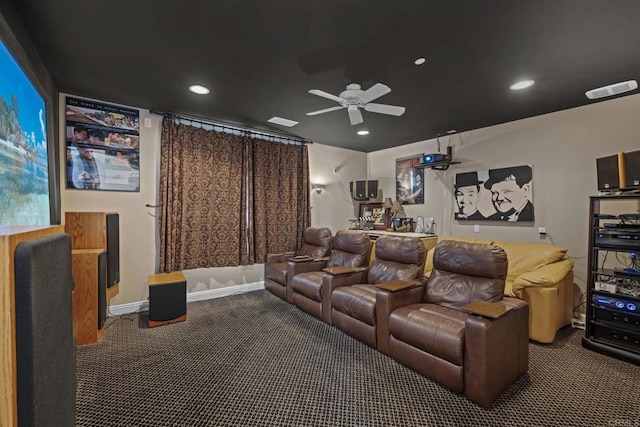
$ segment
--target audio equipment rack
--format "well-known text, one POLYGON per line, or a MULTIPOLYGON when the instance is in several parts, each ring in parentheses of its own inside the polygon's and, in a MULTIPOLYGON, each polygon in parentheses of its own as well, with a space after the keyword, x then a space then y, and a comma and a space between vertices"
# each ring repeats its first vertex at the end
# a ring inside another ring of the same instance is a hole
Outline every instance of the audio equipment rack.
POLYGON ((627 222, 640 219, 640 214, 612 214, 625 206, 640 203, 640 195, 636 194, 595 195, 590 197, 588 268, 585 335, 582 341, 584 347, 640 366, 640 275, 636 274, 639 261, 637 257, 640 252, 640 239, 636 239, 637 229, 627 222), (615 260, 623 266, 612 267, 614 256, 606 263, 608 252, 615 252, 615 260), (619 223, 611 222, 618 219, 619 223))

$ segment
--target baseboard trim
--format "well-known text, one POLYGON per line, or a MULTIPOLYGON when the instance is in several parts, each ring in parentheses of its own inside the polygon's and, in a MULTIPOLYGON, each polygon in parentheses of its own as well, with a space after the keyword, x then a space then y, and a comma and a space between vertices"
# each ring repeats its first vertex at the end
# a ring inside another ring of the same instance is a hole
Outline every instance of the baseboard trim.
MULTIPOLYGON (((187 303, 223 297, 264 289, 264 281, 245 284, 189 293, 187 295, 187 303)), ((138 312, 148 311, 149 307, 148 300, 116 305, 109 307, 109 315, 120 315, 138 312)))

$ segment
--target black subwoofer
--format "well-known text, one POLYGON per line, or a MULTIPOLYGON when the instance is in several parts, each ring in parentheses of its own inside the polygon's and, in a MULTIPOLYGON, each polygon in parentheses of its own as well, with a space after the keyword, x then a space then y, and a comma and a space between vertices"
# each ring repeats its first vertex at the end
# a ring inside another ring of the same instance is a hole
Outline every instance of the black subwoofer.
POLYGON ((149 276, 149 327, 153 327, 171 323, 180 322, 186 320, 186 280, 181 273, 170 273, 166 274, 158 274, 149 276))

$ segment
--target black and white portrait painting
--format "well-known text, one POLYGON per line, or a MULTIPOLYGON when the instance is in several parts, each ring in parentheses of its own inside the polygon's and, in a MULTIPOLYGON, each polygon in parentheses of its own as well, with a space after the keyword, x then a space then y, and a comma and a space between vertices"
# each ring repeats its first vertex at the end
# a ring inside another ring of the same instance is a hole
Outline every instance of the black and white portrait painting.
POLYGON ((465 221, 493 221, 530 222, 534 221, 532 169, 530 165, 461 173, 455 175, 453 192, 454 200, 454 216, 456 220, 465 221))

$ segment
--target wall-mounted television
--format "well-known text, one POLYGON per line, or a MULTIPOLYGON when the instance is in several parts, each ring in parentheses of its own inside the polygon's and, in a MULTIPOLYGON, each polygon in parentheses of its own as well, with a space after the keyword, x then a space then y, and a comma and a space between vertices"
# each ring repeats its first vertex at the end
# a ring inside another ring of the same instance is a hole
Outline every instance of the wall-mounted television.
POLYGON ((2 39, 0 39, 0 225, 47 225, 51 223, 49 188, 49 158, 48 153, 46 112, 44 99, 9 50, 2 39))

